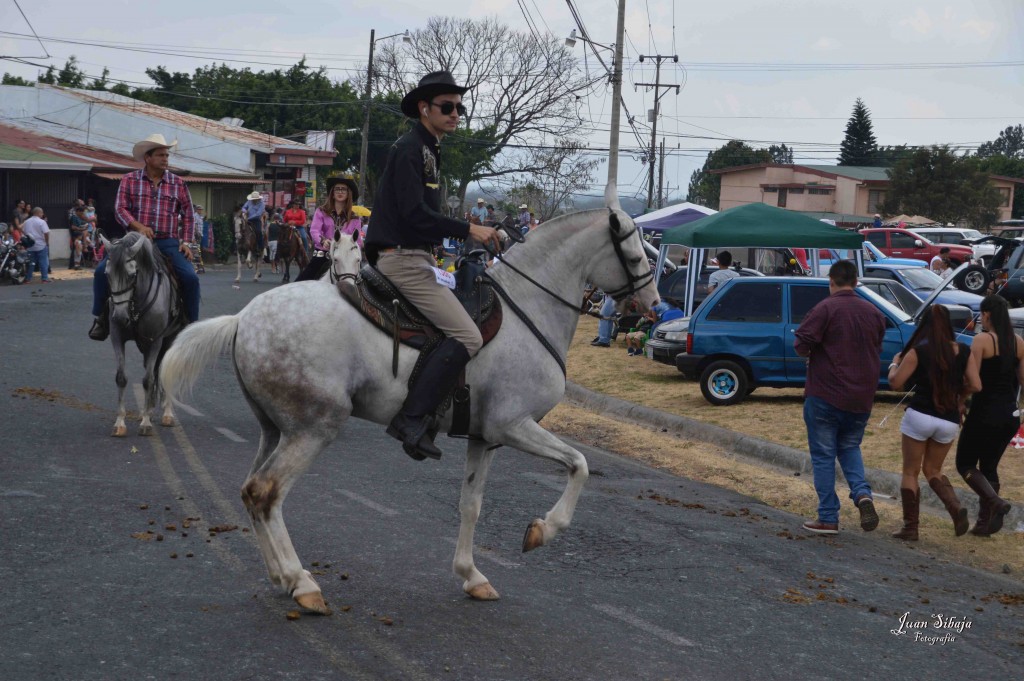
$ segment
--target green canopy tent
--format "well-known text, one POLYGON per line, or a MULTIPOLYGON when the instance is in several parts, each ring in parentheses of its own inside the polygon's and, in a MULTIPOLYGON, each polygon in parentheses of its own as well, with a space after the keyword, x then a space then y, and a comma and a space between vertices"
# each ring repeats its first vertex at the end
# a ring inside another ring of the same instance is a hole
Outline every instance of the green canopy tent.
MULTIPOLYGON (((794 211, 777 208, 760 203, 753 203, 728 209, 682 226, 667 230, 662 234, 661 251, 657 272, 660 273, 667 245, 678 244, 692 248, 689 262, 695 265, 704 262, 707 248, 810 248, 812 269, 817 275, 820 271, 818 248, 850 249, 854 251, 859 272, 863 272, 862 252, 863 236, 857 233, 844 230, 794 211)), ((684 313, 690 315, 701 267, 688 267, 684 313)))

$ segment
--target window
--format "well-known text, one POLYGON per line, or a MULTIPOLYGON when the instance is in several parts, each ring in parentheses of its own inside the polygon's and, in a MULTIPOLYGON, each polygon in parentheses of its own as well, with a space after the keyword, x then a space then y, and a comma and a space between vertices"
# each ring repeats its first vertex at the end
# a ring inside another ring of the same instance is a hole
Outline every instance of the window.
POLYGON ((998 187, 997 190, 1000 195, 1000 200, 999 207, 1005 208, 1010 206, 1010 199, 1011 189, 1007 187, 998 187))
POLYGON ((829 195, 833 192, 832 188, 808 188, 807 193, 811 195, 829 195))
POLYGON ((765 187, 763 191, 766 193, 775 193, 778 191, 778 187, 768 186, 769 187, 765 187))
POLYGON ((709 321, 751 322, 782 322, 782 284, 759 285, 754 282, 745 285, 737 282, 714 306, 705 318, 709 321))
POLYGON ((884 269, 865 268, 866 275, 872 277, 892 280, 896 280, 896 276, 891 271, 884 269))
POLYGON ((804 192, 804 188, 800 187, 802 188, 789 188, 788 192, 791 194, 803 194, 804 192))
POLYGON ((899 302, 888 286, 881 284, 875 284, 864 284, 867 288, 873 291, 889 302, 899 306, 899 302))
POLYGON ((882 249, 887 248, 886 233, 884 232, 871 232, 866 235, 868 241, 877 247, 882 249))
POLYGON ((873 213, 880 212, 880 207, 882 203, 884 203, 886 196, 886 192, 883 190, 868 190, 868 196, 867 213, 873 213))
POLYGON ((829 288, 825 286, 793 285, 790 288, 791 321, 795 324, 800 324, 811 309, 817 304, 829 296, 829 288))
POLYGON ((893 232, 890 234, 891 248, 895 249, 900 248, 915 248, 915 239, 910 235, 906 233, 897 232, 893 232))

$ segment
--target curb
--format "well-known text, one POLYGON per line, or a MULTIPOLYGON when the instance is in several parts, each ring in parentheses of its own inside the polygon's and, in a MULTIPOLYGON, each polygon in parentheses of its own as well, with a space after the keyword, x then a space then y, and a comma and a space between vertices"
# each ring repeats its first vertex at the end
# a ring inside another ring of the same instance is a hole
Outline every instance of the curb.
MULTIPOLYGON (((592 391, 567 380, 564 401, 620 421, 626 421, 639 425, 660 428, 687 438, 720 446, 739 456, 757 459, 784 469, 803 474, 811 472, 810 455, 799 450, 686 417, 666 413, 617 398, 592 391)), ((899 499, 901 476, 891 472, 865 467, 865 477, 872 490, 899 499)), ((1005 529, 1015 528, 1024 521, 1024 511, 1018 503, 1013 502, 1013 508, 1004 521, 1005 529)), ((973 494, 965 494, 957 490, 961 502, 973 519, 978 513, 978 498, 973 494)), ((921 495, 921 504, 945 512, 943 504, 928 486, 920 487, 929 491, 921 495)), ((836 470, 837 480, 844 479, 837 464, 836 470)))

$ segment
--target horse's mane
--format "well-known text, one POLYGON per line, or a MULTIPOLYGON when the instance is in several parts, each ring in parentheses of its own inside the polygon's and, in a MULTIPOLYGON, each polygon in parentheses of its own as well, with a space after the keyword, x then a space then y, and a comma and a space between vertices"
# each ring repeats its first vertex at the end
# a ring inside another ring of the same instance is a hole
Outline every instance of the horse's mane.
POLYGON ((113 244, 109 250, 107 270, 113 279, 112 284, 119 287, 127 283, 128 278, 126 267, 129 257, 129 253, 141 240, 142 244, 135 258, 137 279, 149 279, 156 275, 161 268, 156 259, 156 251, 151 241, 139 232, 131 232, 113 244))
MULTIPOLYGON (((588 210, 570 213, 553 218, 529 233, 525 242, 512 247, 504 258, 509 258, 511 263, 527 262, 531 259, 542 256, 551 249, 550 240, 564 241, 589 228, 598 223, 607 227, 611 224, 607 207, 588 210)), ((632 221, 627 214, 620 210, 616 210, 621 225, 631 225, 632 221)))

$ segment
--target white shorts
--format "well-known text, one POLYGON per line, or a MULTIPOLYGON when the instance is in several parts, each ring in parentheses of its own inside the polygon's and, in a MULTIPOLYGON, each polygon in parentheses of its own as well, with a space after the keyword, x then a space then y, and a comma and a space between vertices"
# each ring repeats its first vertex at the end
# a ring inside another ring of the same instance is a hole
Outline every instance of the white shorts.
POLYGON ((271 261, 276 259, 278 243, 277 239, 272 241, 268 241, 268 256, 271 261))
POLYGON ((951 443, 957 436, 959 429, 959 424, 933 416, 921 413, 908 407, 901 423, 900 432, 905 435, 915 440, 924 441, 931 439, 941 444, 951 443))

